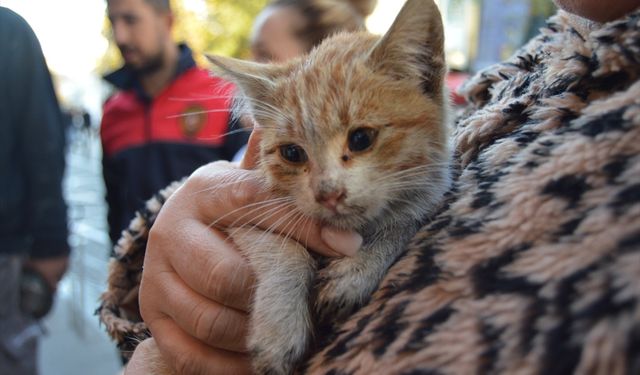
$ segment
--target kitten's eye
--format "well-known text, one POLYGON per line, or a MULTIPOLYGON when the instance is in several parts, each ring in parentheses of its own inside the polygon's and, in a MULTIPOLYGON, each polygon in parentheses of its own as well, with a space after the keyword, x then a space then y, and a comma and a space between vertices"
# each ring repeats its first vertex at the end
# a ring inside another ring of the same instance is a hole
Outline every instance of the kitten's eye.
POLYGON ((359 152, 364 151, 371 147, 377 135, 377 131, 371 128, 363 128, 365 127, 356 129, 349 134, 348 139, 348 146, 350 151, 355 152, 359 152))
POLYGON ((297 145, 293 144, 286 144, 288 145, 283 145, 279 147, 280 153, 283 159, 291 163, 296 164, 301 164, 307 161, 308 159, 307 155, 303 148, 297 145))

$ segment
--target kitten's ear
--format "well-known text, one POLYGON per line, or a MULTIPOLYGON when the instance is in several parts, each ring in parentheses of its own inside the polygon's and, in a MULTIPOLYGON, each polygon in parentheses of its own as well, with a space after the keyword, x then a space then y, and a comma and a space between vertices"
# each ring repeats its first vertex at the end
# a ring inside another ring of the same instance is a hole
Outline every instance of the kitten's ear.
POLYGON ((369 62, 374 70, 391 76, 397 79, 406 79, 420 82, 422 90, 428 95, 442 95, 446 67, 444 49, 444 33, 442 20, 439 10, 433 0, 408 0, 403 7, 388 31, 374 47, 369 57, 369 62))
POLYGON ((267 98, 274 85, 275 79, 284 73, 283 68, 277 65, 265 64, 232 58, 220 56, 207 55, 208 60, 215 66, 214 70, 224 78, 236 84, 242 90, 245 95, 255 98, 267 98))

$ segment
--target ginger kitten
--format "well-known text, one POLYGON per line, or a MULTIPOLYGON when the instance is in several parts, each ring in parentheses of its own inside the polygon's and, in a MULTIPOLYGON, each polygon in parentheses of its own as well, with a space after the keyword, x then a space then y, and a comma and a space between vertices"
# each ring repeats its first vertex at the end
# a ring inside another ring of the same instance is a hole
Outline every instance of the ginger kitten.
POLYGON ((266 188, 276 197, 262 206, 275 213, 284 206, 295 207, 295 213, 283 219, 290 225, 304 225, 304 218, 309 217, 333 226, 358 231, 365 241, 355 256, 329 260, 312 257, 302 245, 281 235, 261 231, 248 227, 230 230, 230 236, 248 258, 257 275, 258 282, 254 297, 249 341, 254 371, 261 374, 290 374, 300 365, 319 330, 334 328, 368 300, 389 267, 440 202, 450 183, 449 169, 450 155, 446 122, 447 100, 444 90, 445 62, 443 47, 444 39, 440 13, 432 0, 408 0, 390 29, 382 38, 366 33, 340 34, 326 40, 306 57, 281 65, 262 64, 221 57, 209 57, 223 75, 237 85, 242 103, 239 114, 251 116, 262 129, 259 168, 264 172, 266 188))

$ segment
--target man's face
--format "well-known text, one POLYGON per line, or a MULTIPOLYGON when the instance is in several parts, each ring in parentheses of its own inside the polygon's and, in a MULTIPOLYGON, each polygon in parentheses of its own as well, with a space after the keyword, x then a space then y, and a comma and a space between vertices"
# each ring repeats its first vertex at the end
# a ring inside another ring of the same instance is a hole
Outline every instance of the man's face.
POLYGON ((121 53, 126 65, 133 69, 142 73, 153 71, 162 66, 165 44, 170 35, 171 23, 171 13, 160 12, 153 7, 144 0, 107 0, 108 16, 111 23, 114 39, 121 53))

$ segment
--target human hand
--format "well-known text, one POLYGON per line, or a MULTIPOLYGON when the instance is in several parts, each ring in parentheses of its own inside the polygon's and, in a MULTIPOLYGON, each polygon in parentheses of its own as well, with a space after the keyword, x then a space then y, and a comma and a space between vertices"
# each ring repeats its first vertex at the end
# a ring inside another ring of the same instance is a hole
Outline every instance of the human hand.
MULTIPOLYGON (((227 237, 223 228, 253 224, 266 228, 276 223, 286 212, 265 219, 253 209, 269 197, 261 189, 257 171, 237 168, 228 163, 218 162, 200 168, 165 203, 149 234, 140 292, 141 313, 168 365, 180 374, 237 374, 250 372, 246 343, 249 305, 255 278, 247 262, 227 237)), ((295 228, 291 235, 318 253, 329 256, 355 253, 362 241, 359 236, 322 227, 310 221, 306 226, 295 228)), ((252 168, 255 164, 257 130, 252 138, 242 167, 252 168)))
POLYGON ((172 373, 172 370, 167 368, 165 363, 160 356, 158 348, 154 338, 152 337, 144 340, 138 344, 123 373, 123 375, 146 375, 150 374, 159 375, 167 375, 172 373))
POLYGON ((41 275, 47 282, 54 293, 57 289, 58 284, 68 268, 69 262, 69 257, 66 255, 50 258, 30 258, 25 261, 25 267, 31 268, 41 275))

